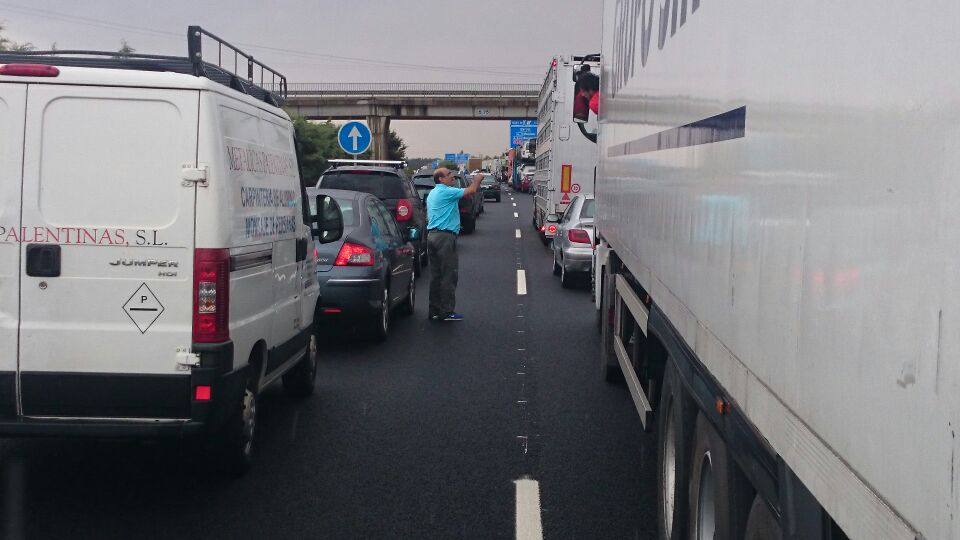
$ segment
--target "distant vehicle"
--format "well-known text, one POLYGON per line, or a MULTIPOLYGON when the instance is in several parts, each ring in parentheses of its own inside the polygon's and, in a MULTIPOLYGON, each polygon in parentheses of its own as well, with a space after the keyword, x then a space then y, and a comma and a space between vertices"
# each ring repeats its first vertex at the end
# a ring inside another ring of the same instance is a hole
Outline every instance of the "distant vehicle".
POLYGON ((419 173, 414 176, 412 180, 419 199, 425 203, 425 198, 436 185, 435 181, 433 180, 432 171, 424 174, 419 173))
MULTIPOLYGON (((308 188, 309 197, 323 195, 335 198, 343 214, 343 235, 339 241, 320 246, 315 251, 317 281, 320 287, 320 301, 317 308, 317 318, 327 327, 336 322, 357 327, 365 334, 378 340, 385 340, 390 330, 391 311, 396 308, 403 314, 411 314, 414 310, 416 290, 414 270, 416 265, 413 243, 417 229, 409 226, 404 229, 395 219, 394 215, 378 197, 361 191, 335 190, 308 188)), ((315 214, 316 208, 311 205, 311 213, 315 214)))
POLYGON ((533 175, 527 174, 522 176, 520 182, 519 191, 526 193, 530 193, 532 189, 533 181, 533 175))
MULTIPOLYGON (((592 196, 577 196, 573 198, 563 214, 557 221, 552 247, 554 261, 553 272, 561 277, 561 283, 564 288, 570 288, 575 277, 588 276, 591 270, 594 253, 594 223, 595 201, 592 196)), ((556 215, 553 214, 549 216, 551 224, 556 215)))
POLYGON ((501 202, 501 187, 492 174, 485 174, 480 187, 484 199, 492 199, 497 202, 501 202))
POLYGON ((189 27, 188 57, 103 53, 0 54, 0 214, 5 237, 0 253, 0 436, 172 437, 209 436, 218 464, 240 474, 252 465, 260 391, 281 378, 288 394, 304 397, 313 393, 319 346, 313 319, 319 291, 314 281, 313 241, 334 242, 342 232, 340 213, 334 200, 319 196, 323 219, 310 224, 294 141, 294 127, 276 95, 221 66, 204 61, 199 38, 244 59, 242 65, 272 73, 286 86, 285 78, 197 26, 189 27))
POLYGON ((534 193, 533 225, 545 239, 549 240, 548 228, 544 226, 546 216, 550 214, 562 215, 574 195, 593 195, 594 178, 598 159, 597 144, 582 133, 579 125, 573 121, 574 102, 576 96, 574 76, 586 69, 599 74, 599 62, 593 56, 555 56, 541 90, 538 124, 545 127, 538 135, 536 170, 532 189, 534 193))
POLYGON ((404 173, 404 161, 346 160, 330 160, 332 167, 323 173, 316 186, 323 189, 340 189, 361 191, 375 195, 393 212, 396 220, 402 227, 416 230, 414 240, 417 274, 427 264, 426 221, 426 209, 422 198, 412 182, 404 173))

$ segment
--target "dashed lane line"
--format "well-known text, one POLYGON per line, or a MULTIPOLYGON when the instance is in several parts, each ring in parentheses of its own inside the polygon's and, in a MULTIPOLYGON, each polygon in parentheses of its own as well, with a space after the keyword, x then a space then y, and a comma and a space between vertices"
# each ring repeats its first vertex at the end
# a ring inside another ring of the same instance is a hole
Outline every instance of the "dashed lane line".
POLYGON ((521 239, 521 233, 520 229, 516 229, 515 232, 515 237, 519 239, 520 237, 521 239))
POLYGON ((515 481, 516 491, 516 521, 515 536, 517 540, 543 540, 543 531, 541 514, 539 482, 531 479, 521 479, 515 481))
POLYGON ((521 269, 517 269, 517 295, 527 295, 527 287, 525 275, 525 270, 521 269))
POLYGON ((519 218, 519 216, 517 212, 514 212, 514 218, 519 218))

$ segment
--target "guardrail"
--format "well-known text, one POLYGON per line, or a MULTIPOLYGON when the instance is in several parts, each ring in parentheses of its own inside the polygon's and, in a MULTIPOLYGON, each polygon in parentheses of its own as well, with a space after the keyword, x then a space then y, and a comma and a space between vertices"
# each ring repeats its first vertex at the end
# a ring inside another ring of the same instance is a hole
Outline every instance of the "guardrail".
POLYGON ((286 88, 288 96, 352 95, 356 96, 371 95, 445 95, 468 96, 510 96, 537 97, 540 92, 540 84, 499 84, 477 83, 288 83, 286 88))

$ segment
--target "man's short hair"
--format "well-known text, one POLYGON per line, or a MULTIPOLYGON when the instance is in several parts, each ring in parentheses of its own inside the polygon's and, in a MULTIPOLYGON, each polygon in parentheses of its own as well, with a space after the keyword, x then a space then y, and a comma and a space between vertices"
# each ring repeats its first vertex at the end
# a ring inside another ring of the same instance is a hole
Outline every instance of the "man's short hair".
POLYGON ((433 179, 436 185, 441 183, 440 179, 444 177, 444 171, 447 169, 437 169, 433 174, 433 179))
POLYGON ((575 92, 588 91, 599 92, 600 81, 598 76, 590 72, 581 72, 576 82, 575 87, 575 92))

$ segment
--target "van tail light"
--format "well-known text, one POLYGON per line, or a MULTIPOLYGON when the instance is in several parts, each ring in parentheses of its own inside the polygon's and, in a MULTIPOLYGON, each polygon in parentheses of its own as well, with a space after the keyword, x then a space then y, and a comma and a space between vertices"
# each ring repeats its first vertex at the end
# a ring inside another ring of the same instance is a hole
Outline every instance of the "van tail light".
POLYGON ((412 217, 413 211, 413 207, 411 203, 408 199, 400 199, 397 204, 395 213, 396 221, 401 222, 409 221, 412 217))
POLYGON ((589 236, 586 230, 580 229, 570 229, 568 232, 568 238, 570 242, 587 244, 591 243, 589 236))
POLYGON ((344 242, 339 252, 335 261, 335 266, 373 266, 374 262, 374 254, 372 249, 366 246, 349 242, 344 242))
POLYGON ((194 254, 194 293, 193 338, 194 343, 216 343, 229 341, 229 280, 230 276, 229 251, 225 249, 195 249, 194 254))
POLYGON ((39 64, 6 64, 0 66, 0 75, 13 76, 38 77, 57 77, 60 72, 58 68, 54 66, 39 64))

